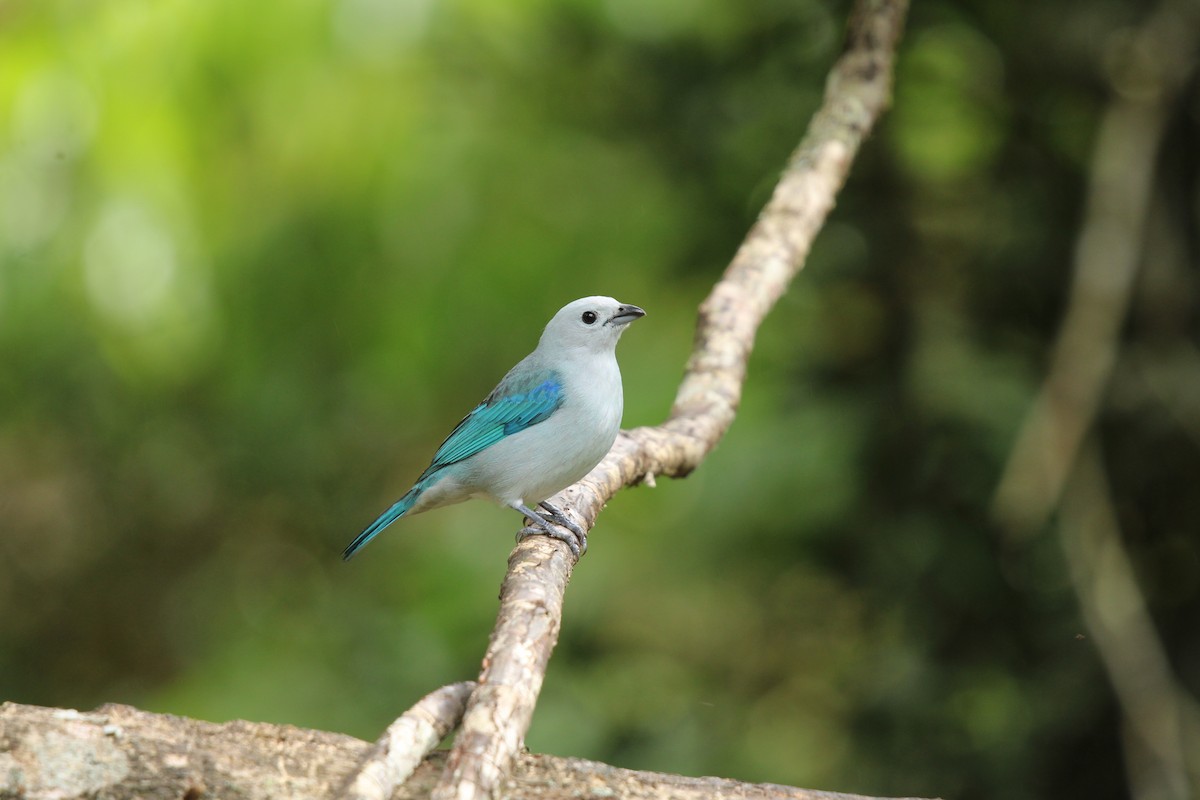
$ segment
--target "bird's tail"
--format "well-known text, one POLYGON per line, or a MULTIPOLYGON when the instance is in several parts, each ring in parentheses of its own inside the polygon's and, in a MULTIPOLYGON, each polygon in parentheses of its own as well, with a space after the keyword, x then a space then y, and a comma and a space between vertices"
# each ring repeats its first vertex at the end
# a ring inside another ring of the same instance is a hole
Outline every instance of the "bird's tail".
POLYGON ((422 492, 423 488, 419 483, 383 513, 354 539, 343 552, 342 557, 344 561, 348 561, 355 553, 369 542, 382 531, 410 510, 422 492))

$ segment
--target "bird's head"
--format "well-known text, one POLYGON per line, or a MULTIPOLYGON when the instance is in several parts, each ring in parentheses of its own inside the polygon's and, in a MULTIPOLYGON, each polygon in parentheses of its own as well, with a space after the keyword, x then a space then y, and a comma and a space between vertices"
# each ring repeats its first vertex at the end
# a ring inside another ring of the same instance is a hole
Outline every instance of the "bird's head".
POLYGON ((554 347, 579 348, 598 352, 611 351, 622 333, 630 323, 645 315, 644 310, 634 305, 622 304, 613 298, 604 296, 592 296, 575 300, 559 310, 547 325, 542 335, 539 347, 554 347))

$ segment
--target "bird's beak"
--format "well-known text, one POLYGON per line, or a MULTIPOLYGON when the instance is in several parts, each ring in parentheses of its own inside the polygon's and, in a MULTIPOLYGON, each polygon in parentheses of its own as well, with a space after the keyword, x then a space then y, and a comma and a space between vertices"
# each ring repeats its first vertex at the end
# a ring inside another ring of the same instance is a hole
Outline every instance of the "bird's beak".
POLYGON ((605 324, 623 325, 627 324, 641 317, 645 316, 646 312, 640 307, 633 305, 620 305, 613 316, 605 324))

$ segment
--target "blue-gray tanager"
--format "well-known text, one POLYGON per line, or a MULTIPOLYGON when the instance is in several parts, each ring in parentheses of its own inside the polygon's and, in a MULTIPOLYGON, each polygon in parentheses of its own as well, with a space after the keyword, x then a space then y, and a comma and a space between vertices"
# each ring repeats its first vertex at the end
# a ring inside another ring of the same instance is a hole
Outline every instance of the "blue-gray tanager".
POLYGON ((535 523, 518 534, 544 533, 565 541, 577 557, 586 549, 586 532, 545 500, 583 477, 607 455, 619 431, 623 408, 622 383, 614 347, 628 324, 646 314, 640 307, 622 304, 610 297, 594 296, 577 300, 560 309, 545 327, 536 349, 512 368, 491 393, 455 427, 411 489, 353 540, 343 553, 345 560, 400 517, 478 497, 490 498, 521 513, 535 523), (571 530, 572 536, 553 526, 551 522, 571 530))

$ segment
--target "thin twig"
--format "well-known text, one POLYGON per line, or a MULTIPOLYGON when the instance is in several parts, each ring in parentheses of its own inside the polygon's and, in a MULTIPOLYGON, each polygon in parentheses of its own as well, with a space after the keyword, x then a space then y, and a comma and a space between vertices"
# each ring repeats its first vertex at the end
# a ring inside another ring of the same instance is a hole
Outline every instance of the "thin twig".
POLYGON ((343 789, 338 795, 346 800, 389 800, 395 787, 405 782, 421 762, 461 720, 469 696, 476 687, 475 682, 461 682, 442 687, 425 696, 388 727, 384 734, 374 745, 356 772, 349 776, 343 789))

